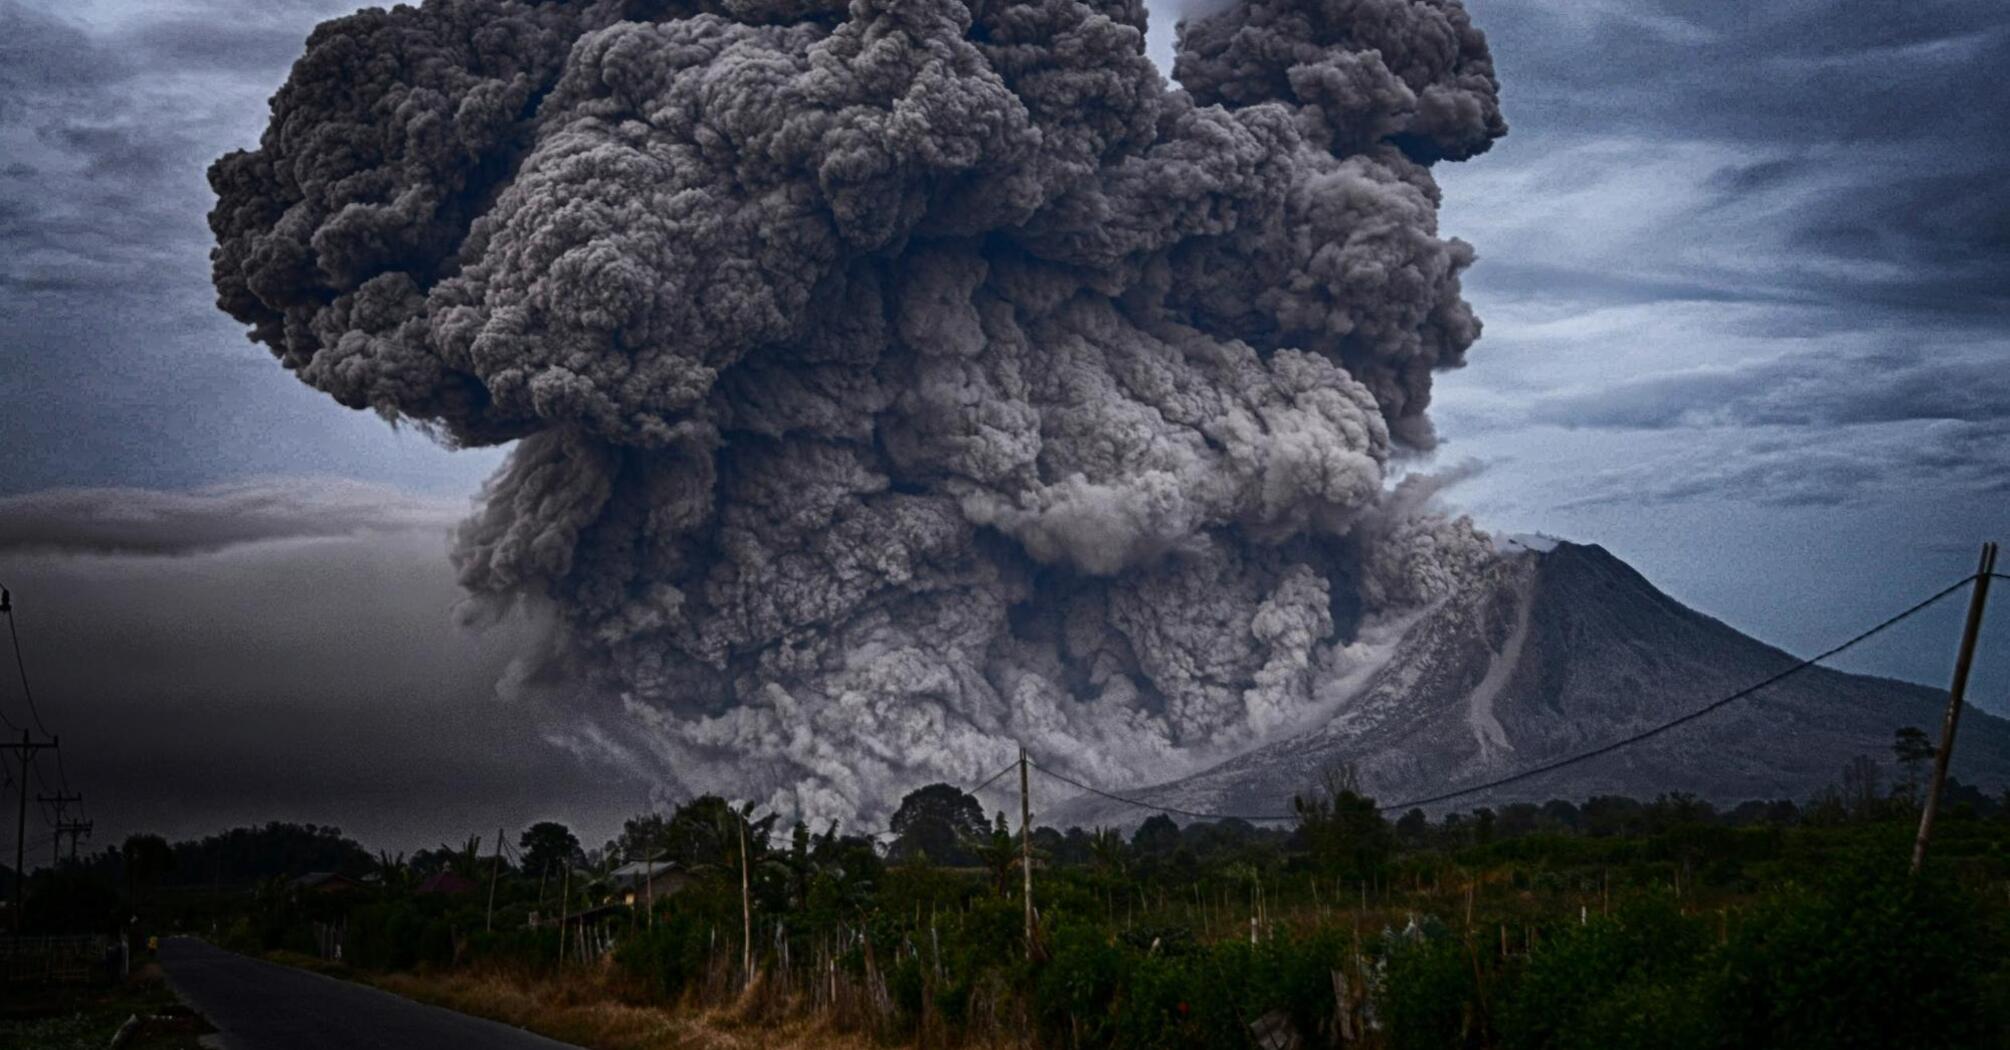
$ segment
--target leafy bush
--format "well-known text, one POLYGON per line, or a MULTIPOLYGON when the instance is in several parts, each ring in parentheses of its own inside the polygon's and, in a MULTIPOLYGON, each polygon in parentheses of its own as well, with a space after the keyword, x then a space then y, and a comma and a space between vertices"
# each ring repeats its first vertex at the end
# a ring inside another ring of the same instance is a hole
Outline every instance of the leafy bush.
POLYGON ((1693 1046, 1707 1028, 1696 1011, 1696 987, 1711 947, 1709 930, 1699 921, 1682 915, 1671 898, 1649 896, 1625 903, 1616 916, 1595 918, 1585 925, 1565 927, 1528 961, 1501 1010, 1501 1027, 1506 1046, 1531 1050, 1589 1050, 1601 1047, 1693 1046))
POLYGON ((1835 864, 1815 883, 1789 886, 1760 905, 1739 927, 1722 953, 1710 993, 1719 1010, 1722 1041, 1728 1045, 1763 1047, 1959 1048, 2003 1045, 2010 1019, 1987 1010, 1987 975, 1991 962, 2000 970, 2005 948, 1978 919, 1980 904, 1944 877, 1909 878, 1901 861, 1861 854, 1835 864))
POLYGON ((1389 1029, 1389 1044, 1392 1050, 1446 1050, 1483 1045, 1485 1030, 1477 972, 1465 944, 1455 937, 1440 935, 1400 941, 1389 950, 1382 1007, 1389 1029))
POLYGON ((622 972, 636 980, 651 993, 667 999, 675 999, 702 976, 708 955, 712 925, 706 918, 691 912, 667 910, 653 926, 627 935, 615 950, 615 964, 622 972))

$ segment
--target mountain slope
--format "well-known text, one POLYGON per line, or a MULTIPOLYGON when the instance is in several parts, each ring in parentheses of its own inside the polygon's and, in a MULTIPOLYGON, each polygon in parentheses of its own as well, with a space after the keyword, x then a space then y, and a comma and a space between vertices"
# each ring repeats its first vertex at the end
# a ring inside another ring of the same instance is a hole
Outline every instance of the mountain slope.
MULTIPOLYGON (((1677 717, 1795 665, 1798 659, 1678 603, 1601 547, 1563 543, 1548 551, 1516 551, 1413 626, 1384 667, 1323 726, 1274 742, 1182 780, 1127 791, 1144 802, 1203 812, 1247 814, 1289 813, 1291 796, 1317 783, 1326 769, 1351 764, 1366 790, 1386 803, 1435 794, 1503 776, 1606 743, 1677 717)), ((1941 689, 1816 667, 1638 745, 1498 789, 1449 801, 1443 809, 1614 793, 1643 798, 1680 790, 1725 803, 1757 798, 1806 798, 1837 780, 1843 762, 1867 754, 1888 767, 1894 729, 1915 724, 1936 735, 1946 699, 1941 689)), ((1954 761, 1955 776, 1993 790, 2010 781, 2010 721, 1967 707, 1954 761)), ((1063 803, 1045 820, 1062 824, 1134 825, 1149 813, 1104 800, 1083 797, 1063 803)))

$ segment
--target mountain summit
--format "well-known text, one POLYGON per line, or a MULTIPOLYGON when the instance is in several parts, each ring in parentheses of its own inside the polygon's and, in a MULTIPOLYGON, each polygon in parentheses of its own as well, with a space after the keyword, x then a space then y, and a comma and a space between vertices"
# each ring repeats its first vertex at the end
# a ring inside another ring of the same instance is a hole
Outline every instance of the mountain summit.
MULTIPOLYGON (((1502 558, 1406 630, 1390 658, 1323 723, 1181 779, 1122 792, 1143 802, 1201 812, 1252 815, 1289 813, 1291 797, 1318 784, 1326 770, 1351 765, 1366 791, 1387 804, 1429 796, 1502 777, 1620 739, 1685 714, 1792 667, 1800 660, 1679 603, 1600 546, 1547 541, 1511 544, 1502 558)), ((1946 693, 1920 685, 1815 667, 1638 745, 1493 790, 1449 800, 1441 809, 1610 794, 1647 798, 1679 790, 1721 803, 1774 798, 1805 799, 1837 780, 1844 762, 1868 754, 1890 773, 1893 731, 1910 724, 1937 734, 1946 693)), ((1968 706, 1964 712, 1953 770, 1961 779, 1993 790, 2010 781, 2010 722, 1968 706)), ((1126 826, 1150 813, 1096 797, 1066 801, 1043 820, 1047 823, 1126 826)))

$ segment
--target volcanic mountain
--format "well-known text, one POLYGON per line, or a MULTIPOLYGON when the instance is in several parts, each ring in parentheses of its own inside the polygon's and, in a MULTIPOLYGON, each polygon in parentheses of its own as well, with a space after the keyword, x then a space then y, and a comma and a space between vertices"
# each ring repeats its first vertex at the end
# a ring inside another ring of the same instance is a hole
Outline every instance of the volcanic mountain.
MULTIPOLYGON (((1768 679, 1801 661, 1675 601, 1601 546, 1546 542, 1515 544, 1474 580, 1407 627, 1389 658, 1323 722, 1181 779, 1121 792, 1143 802, 1197 812, 1260 815, 1290 812, 1290 798, 1318 784, 1327 771, 1351 766, 1365 790, 1385 803, 1427 797, 1514 773, 1626 737, 1768 679)), ((1724 804, 1751 799, 1806 799, 1839 779, 1841 766, 1859 754, 1873 757, 1890 776, 1892 734, 1899 726, 1920 726, 1936 737, 1946 701, 1944 690, 1814 666, 1649 740, 1581 763, 1428 808, 1440 810, 1611 794, 1647 799, 1679 790, 1724 804)), ((1963 713, 1953 775, 1992 791, 2010 781, 2010 721, 1969 707, 1963 713)), ((1136 825, 1149 812, 1087 795, 1067 801, 1041 819, 1059 826, 1136 825)))

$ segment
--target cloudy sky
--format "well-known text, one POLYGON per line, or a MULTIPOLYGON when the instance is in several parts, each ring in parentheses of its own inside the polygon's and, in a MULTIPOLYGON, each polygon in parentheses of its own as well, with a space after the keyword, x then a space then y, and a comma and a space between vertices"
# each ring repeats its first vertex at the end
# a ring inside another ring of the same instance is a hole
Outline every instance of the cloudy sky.
MULTIPOLYGON (((1479 247, 1467 292, 1488 325, 1469 367, 1439 385, 1440 461, 1481 468, 1450 495, 1489 528, 1601 542, 1683 601, 1797 652, 1822 648, 1971 569, 1978 541, 2010 531, 2010 234, 2009 15, 1998 1, 1732 4, 1641 0, 1468 0, 1493 42, 1512 134, 1478 161, 1441 168, 1445 228, 1479 247)), ((583 759, 565 718, 507 682, 530 627, 463 628, 444 537, 501 454, 446 451, 300 386, 211 305, 204 169, 222 151, 255 144, 271 94, 315 22, 352 5, 301 0, 0 1, 0 503, 0 581, 13 589, 43 718, 66 739, 66 772, 106 831, 145 826, 182 834, 267 816, 337 822, 375 843, 407 848, 551 814, 603 832, 649 792, 583 759)), ((1948 606, 1854 656, 1847 667, 1942 683, 1960 610, 1948 606)), ((1982 706, 2010 712, 2010 615, 1998 615, 1980 696, 1982 706)), ((1154 55, 1167 58, 1171 5, 1155 5, 1154 55)), ((0 712, 24 718, 19 691, 0 686, 0 712)))

